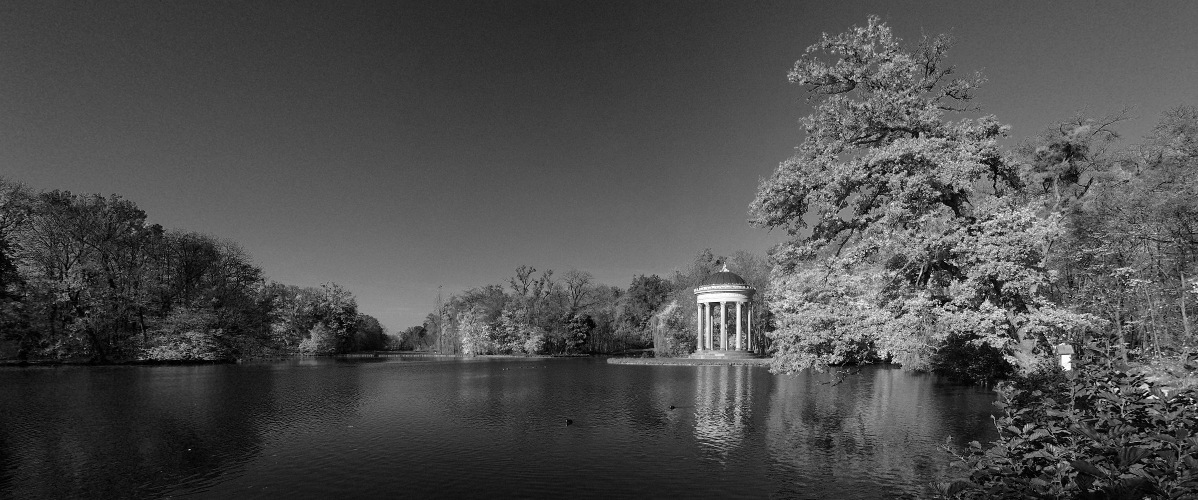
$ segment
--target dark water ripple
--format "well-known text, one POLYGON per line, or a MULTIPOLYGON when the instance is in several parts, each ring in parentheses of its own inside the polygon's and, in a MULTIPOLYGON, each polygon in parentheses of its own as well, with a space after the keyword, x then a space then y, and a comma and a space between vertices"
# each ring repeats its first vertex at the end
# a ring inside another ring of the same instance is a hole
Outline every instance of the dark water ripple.
POLYGON ((304 360, 238 366, 0 368, 0 498, 332 498, 418 498, 661 497, 724 498, 901 498, 917 494, 945 472, 949 457, 939 448, 949 434, 958 442, 991 439, 991 392, 942 384, 935 379, 877 366, 846 377, 833 374, 775 376, 758 367, 609 366, 600 360, 554 359, 444 360, 386 358, 359 360, 304 360))

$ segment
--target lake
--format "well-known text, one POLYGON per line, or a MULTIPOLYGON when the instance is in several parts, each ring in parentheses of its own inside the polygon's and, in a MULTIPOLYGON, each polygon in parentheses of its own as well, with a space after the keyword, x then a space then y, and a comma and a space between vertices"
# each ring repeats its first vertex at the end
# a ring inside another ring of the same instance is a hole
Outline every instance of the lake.
POLYGON ((923 493, 925 485, 943 476, 951 457, 941 448, 947 435, 957 443, 993 440, 994 393, 984 388, 949 385, 934 377, 882 366, 821 374, 773 375, 760 366, 609 366, 601 359, 459 359, 392 357, 347 359, 305 359, 232 365, 0 368, 0 498, 157 497, 216 498, 550 497, 895 498, 923 493))

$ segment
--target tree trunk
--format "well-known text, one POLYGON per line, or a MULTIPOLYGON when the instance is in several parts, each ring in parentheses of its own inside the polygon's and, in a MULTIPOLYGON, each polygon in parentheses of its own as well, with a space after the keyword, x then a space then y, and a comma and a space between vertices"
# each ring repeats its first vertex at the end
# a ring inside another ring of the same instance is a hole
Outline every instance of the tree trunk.
POLYGON ((1183 344, 1188 346, 1191 339, 1191 333, 1186 304, 1186 294, 1189 293, 1186 287, 1186 282, 1183 271, 1179 271, 1179 274, 1181 282, 1180 305, 1184 337, 1183 344))
POLYGON ((1125 347, 1126 343, 1122 327, 1122 319, 1121 315, 1122 301, 1122 296, 1120 296, 1115 309, 1115 324, 1117 344, 1116 349, 1117 356, 1124 362, 1127 360, 1125 347))

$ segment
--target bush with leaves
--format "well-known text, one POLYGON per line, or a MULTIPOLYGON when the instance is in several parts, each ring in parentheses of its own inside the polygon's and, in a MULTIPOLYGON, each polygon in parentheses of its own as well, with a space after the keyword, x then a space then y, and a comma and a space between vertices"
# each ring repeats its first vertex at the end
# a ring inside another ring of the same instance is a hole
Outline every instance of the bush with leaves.
POLYGON ((181 308, 173 311, 165 318, 147 332, 148 340, 139 357, 143 360, 154 361, 214 361, 230 358, 223 330, 215 326, 217 322, 215 313, 209 310, 190 308, 181 308))
POLYGON ((1053 384, 1050 377, 1046 379, 1048 392, 1008 387, 1002 391, 999 404, 1005 413, 995 421, 1000 437, 989 449, 974 440, 958 457, 970 472, 969 479, 935 485, 938 498, 1152 498, 1169 499, 1198 498, 1198 434, 1193 433, 1198 423, 1198 392, 1190 388, 1169 394, 1138 375, 1093 354, 1074 371, 1065 374, 1067 384, 1053 384))

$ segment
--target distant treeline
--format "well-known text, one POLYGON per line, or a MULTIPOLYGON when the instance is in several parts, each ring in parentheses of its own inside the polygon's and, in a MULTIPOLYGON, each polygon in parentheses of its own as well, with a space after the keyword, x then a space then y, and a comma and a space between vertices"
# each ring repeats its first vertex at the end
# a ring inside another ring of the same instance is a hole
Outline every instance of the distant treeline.
POLYGON ((118 196, 79 195, 59 190, 36 192, 19 183, 0 179, 0 337, 7 357, 98 362, 220 360, 291 354, 325 354, 387 347, 388 336, 375 318, 359 313, 353 295, 332 282, 314 289, 269 282, 238 245, 203 234, 171 230, 146 222, 146 214, 133 203, 118 196))
MULTIPOLYGON (((769 265, 764 258, 742 251, 727 257, 717 257, 706 249, 669 277, 636 275, 626 288, 597 283, 589 272, 573 269, 556 276, 552 270, 539 272, 531 266, 520 266, 506 284, 494 284, 471 289, 449 297, 419 325, 406 329, 401 336, 402 348, 466 354, 538 354, 619 353, 631 350, 653 348, 657 356, 684 356, 694 350, 696 341, 696 312, 694 286, 725 265, 763 292, 768 280, 769 265)), ((771 323, 760 292, 755 299, 754 331, 760 331, 771 323)))

